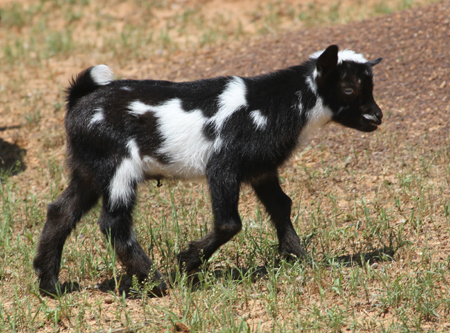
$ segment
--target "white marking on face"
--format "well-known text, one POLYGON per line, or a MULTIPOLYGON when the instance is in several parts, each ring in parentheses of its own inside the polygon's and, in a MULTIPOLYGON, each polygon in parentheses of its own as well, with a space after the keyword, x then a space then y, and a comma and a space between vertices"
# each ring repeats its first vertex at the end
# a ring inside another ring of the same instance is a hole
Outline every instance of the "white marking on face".
POLYGON ((122 90, 127 91, 132 91, 133 89, 131 87, 127 86, 123 86, 119 88, 122 90))
POLYGON ((366 119, 370 121, 374 121, 374 122, 378 121, 378 118, 374 115, 366 114, 361 115, 366 119))
MULTIPOLYGON (((365 59, 363 55, 355 52, 351 50, 346 49, 338 52, 338 64, 342 63, 344 61, 351 61, 359 63, 368 63, 367 59, 365 59)), ((310 59, 316 59, 320 57, 325 50, 321 50, 316 52, 311 55, 310 54, 310 59)))
POLYGON ((101 64, 103 65, 98 65, 92 68, 90 72, 91 77, 94 82, 98 85, 106 85, 110 83, 110 82, 114 80, 114 76, 111 70, 108 66, 101 64))
POLYGON ((88 127, 91 127, 95 125, 95 124, 100 122, 104 120, 104 112, 103 108, 98 108, 94 110, 95 112, 90 121, 88 127))
POLYGON ((213 150, 214 142, 207 139, 203 133, 203 127, 207 120, 204 116, 201 110, 193 110, 186 112, 182 107, 181 99, 174 98, 163 104, 155 106, 145 104, 139 101, 135 101, 130 104, 128 108, 131 115, 138 116, 150 111, 157 118, 158 128, 163 139, 162 146, 158 149, 157 153, 168 157, 170 163, 164 164, 149 156, 144 157, 145 167, 145 173, 148 175, 187 179, 195 179, 204 177, 206 169, 206 165, 213 150))
POLYGON ((306 124, 302 130, 300 134, 300 142, 304 141, 310 136, 316 132, 319 128, 323 126, 330 121, 331 121, 333 113, 328 107, 324 106, 321 98, 317 98, 316 104, 313 108, 308 111, 307 116, 307 120, 306 124))
POLYGON ((144 180, 143 164, 139 154, 139 149, 134 139, 130 139, 127 144, 127 147, 129 151, 130 157, 124 158, 116 170, 109 187, 110 193, 111 207, 113 208, 118 206, 121 204, 127 206, 130 204, 130 200, 134 194, 134 184, 135 184, 144 180))
POLYGON ((253 122, 256 127, 256 129, 264 129, 267 125, 268 120, 266 116, 262 115, 262 114, 260 110, 254 110, 249 113, 251 118, 252 118, 253 122))

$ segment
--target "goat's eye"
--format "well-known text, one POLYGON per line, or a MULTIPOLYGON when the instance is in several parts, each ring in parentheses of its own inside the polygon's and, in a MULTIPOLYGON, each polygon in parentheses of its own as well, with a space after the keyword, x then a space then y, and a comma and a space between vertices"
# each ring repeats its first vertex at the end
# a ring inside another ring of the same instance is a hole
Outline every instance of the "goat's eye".
POLYGON ((344 92, 346 95, 350 95, 354 93, 354 90, 351 88, 346 88, 345 87, 344 92))

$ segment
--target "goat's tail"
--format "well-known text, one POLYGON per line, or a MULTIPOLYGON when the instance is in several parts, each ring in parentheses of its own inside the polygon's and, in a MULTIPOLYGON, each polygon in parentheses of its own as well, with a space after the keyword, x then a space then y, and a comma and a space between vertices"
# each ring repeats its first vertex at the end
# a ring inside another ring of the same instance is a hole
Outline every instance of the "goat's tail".
POLYGON ((70 85, 66 90, 66 98, 68 110, 69 110, 76 104, 78 100, 84 96, 89 94, 100 86, 109 84, 110 82, 114 80, 114 76, 112 72, 108 66, 104 65, 96 65, 98 66, 91 67, 85 70, 80 73, 74 78, 72 78, 70 85))

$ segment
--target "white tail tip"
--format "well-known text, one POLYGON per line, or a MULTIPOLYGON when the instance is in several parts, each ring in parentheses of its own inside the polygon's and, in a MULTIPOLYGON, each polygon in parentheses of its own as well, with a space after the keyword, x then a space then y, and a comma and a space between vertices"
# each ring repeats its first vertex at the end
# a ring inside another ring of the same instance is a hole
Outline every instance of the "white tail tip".
POLYGON ((106 85, 110 83, 110 82, 114 80, 114 76, 113 73, 109 67, 105 65, 101 64, 96 66, 92 68, 90 74, 94 82, 99 85, 106 85))

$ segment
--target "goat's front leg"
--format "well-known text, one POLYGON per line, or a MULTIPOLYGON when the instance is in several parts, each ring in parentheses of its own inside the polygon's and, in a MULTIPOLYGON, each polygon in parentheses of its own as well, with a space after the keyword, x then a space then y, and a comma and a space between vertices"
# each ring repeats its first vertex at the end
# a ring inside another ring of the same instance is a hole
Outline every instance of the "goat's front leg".
POLYGON ((210 169, 207 175, 207 179, 211 195, 212 206, 214 218, 213 230, 199 240, 190 242, 188 248, 180 252, 178 256, 178 260, 181 271, 190 272, 200 267, 202 262, 206 262, 219 247, 227 242, 241 230, 242 226, 241 220, 238 211, 238 206, 240 183, 234 173, 224 170, 210 169))
POLYGON ((278 176, 276 172, 274 172, 251 182, 251 184, 257 196, 267 210, 276 229, 279 242, 279 249, 281 253, 290 256, 307 258, 309 257, 305 250, 301 246, 299 238, 293 227, 290 217, 291 211, 292 201, 283 191, 280 186, 278 176))

